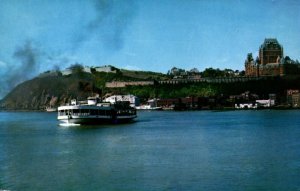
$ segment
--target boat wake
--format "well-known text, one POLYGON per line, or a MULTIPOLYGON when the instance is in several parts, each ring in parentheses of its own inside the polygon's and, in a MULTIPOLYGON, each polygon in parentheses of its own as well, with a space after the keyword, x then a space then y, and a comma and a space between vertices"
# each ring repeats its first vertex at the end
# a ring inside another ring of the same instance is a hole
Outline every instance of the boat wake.
POLYGON ((80 124, 70 123, 60 123, 59 126, 67 127, 74 126, 80 126, 80 124))

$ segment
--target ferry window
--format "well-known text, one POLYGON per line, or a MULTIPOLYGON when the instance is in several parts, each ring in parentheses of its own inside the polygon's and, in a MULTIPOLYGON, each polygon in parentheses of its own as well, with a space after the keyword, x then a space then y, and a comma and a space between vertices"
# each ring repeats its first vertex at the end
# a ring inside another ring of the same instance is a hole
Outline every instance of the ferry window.
POLYGON ((73 112, 74 115, 78 115, 79 111, 78 109, 74 109, 73 112))
POLYGON ((93 109, 91 110, 90 111, 91 115, 97 115, 97 110, 93 109))
POLYGON ((81 111, 82 115, 89 115, 89 110, 87 109, 82 109, 81 111))

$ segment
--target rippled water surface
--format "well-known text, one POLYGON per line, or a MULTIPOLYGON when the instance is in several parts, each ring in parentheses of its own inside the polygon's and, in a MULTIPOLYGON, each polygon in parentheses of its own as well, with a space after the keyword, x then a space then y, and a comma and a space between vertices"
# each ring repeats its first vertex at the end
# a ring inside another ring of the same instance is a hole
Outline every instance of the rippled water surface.
POLYGON ((218 112, 208 111, 186 112, 138 112, 139 116, 135 123, 119 125, 64 127, 58 126, 55 113, 23 112, 0 112, 0 189, 11 190, 300 190, 300 111, 266 111, 238 111, 218 112))

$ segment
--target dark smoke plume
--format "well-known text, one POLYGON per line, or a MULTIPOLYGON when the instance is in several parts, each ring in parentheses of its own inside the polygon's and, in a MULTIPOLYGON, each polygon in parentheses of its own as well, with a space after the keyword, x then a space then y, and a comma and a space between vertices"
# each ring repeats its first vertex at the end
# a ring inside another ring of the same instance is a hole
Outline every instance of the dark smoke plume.
MULTIPOLYGON (((124 34, 132 22, 137 10, 136 2, 132 0, 92 0, 96 16, 88 22, 79 24, 83 27, 75 35, 70 43, 71 45, 70 49, 75 53, 87 42, 92 42, 96 46, 101 46, 106 50, 110 52, 114 52, 123 48, 125 38, 124 34)), ((0 99, 18 84, 33 77, 38 74, 41 64, 47 63, 53 65, 54 69, 59 70, 58 66, 63 67, 71 62, 77 62, 67 57, 59 56, 65 54, 65 52, 61 52, 57 55, 50 52, 43 52, 36 47, 33 41, 27 41, 16 49, 12 56, 16 62, 10 64, 10 68, 5 68, 5 71, 0 71, 1 74, 6 74, 0 80, 1 85, 0 90, 0 99)), ((38 42, 34 38, 34 42, 38 42)))
POLYGON ((38 69, 37 66, 38 66, 37 62, 38 56, 39 58, 39 53, 37 49, 33 48, 32 42, 30 41, 26 41, 24 45, 16 49, 13 56, 20 61, 21 61, 21 64, 19 68, 17 73, 18 73, 25 77, 29 76, 38 69))
POLYGON ((37 61, 39 57, 40 53, 39 52, 36 48, 34 48, 31 41, 26 41, 23 46, 17 48, 15 51, 13 56, 18 60, 20 61, 20 65, 16 68, 15 69, 12 76, 11 75, 12 82, 16 82, 15 83, 11 85, 15 85, 21 81, 27 80, 28 79, 34 75, 35 75, 39 68, 38 61, 37 61))
POLYGON ((124 1, 118 0, 94 0, 94 6, 96 13, 96 17, 90 22, 85 25, 84 31, 76 40, 76 47, 80 47, 80 43, 84 42, 91 39, 91 38, 95 38, 98 44, 101 45, 107 49, 114 51, 120 50, 123 46, 124 40, 124 33, 131 23, 135 15, 137 7, 135 2, 131 0, 124 1))
POLYGON ((14 53, 13 56, 18 62, 20 64, 17 64, 13 67, 9 68, 6 72, 7 72, 1 80, 2 86, 3 84, 0 94, 1 97, 18 84, 33 77, 33 76, 37 74, 39 66, 38 61, 39 55, 40 57, 40 52, 35 48, 33 46, 31 41, 26 41, 23 45, 17 48, 14 53))

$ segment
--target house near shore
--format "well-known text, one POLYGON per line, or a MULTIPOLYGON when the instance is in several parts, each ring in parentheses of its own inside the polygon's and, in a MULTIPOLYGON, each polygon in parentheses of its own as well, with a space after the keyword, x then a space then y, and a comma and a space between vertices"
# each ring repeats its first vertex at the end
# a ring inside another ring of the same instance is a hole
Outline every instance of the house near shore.
POLYGON ((255 102, 241 103, 236 103, 235 105, 235 109, 252 109, 265 108, 269 108, 275 106, 275 100, 271 99, 266 99, 268 100, 255 100, 255 102))
POLYGON ((238 103, 240 104, 235 104, 235 109, 257 109, 258 106, 257 103, 238 103))
POLYGON ((300 106, 300 91, 296 89, 297 90, 293 89, 289 89, 291 90, 287 90, 287 105, 294 108, 299 108, 300 106))

